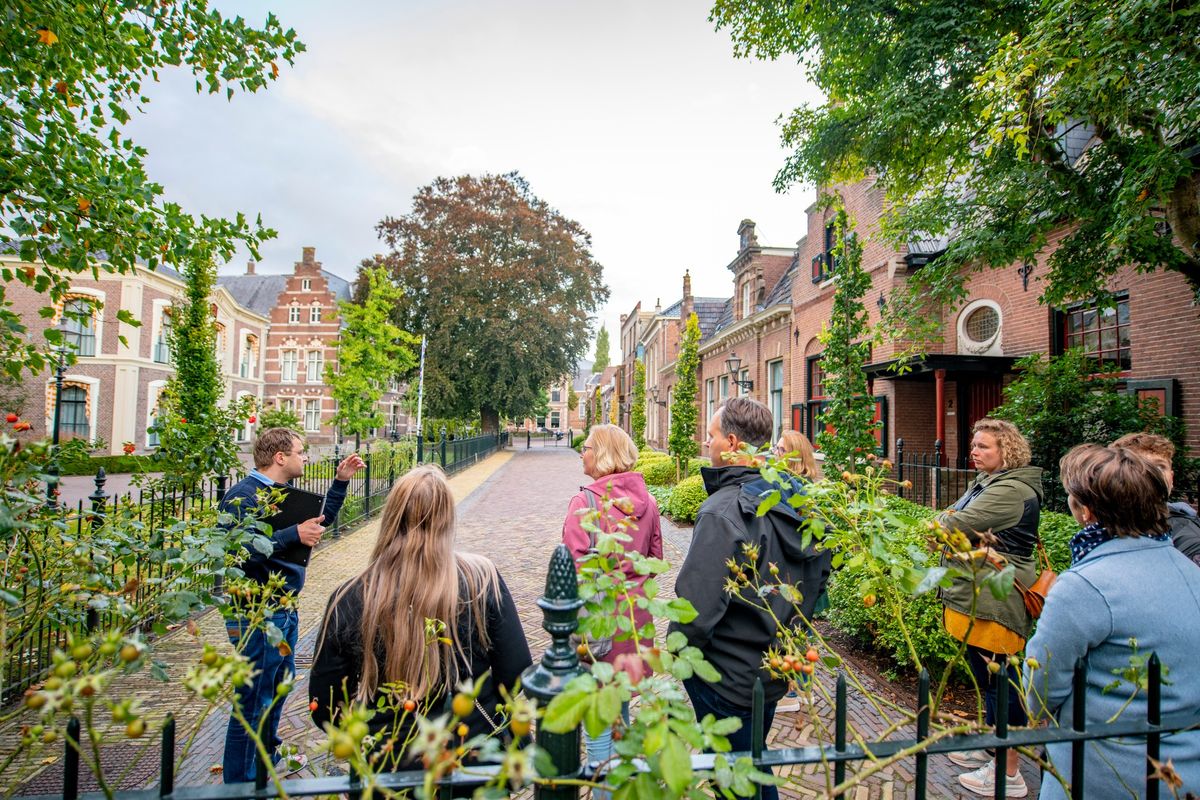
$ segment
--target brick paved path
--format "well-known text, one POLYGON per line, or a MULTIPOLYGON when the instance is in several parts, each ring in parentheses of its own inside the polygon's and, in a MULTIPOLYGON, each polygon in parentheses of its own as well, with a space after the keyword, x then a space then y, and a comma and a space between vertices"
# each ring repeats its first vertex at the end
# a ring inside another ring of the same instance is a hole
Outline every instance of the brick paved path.
MULTIPOLYGON (((582 471, 578 455, 567 447, 535 447, 525 451, 523 438, 513 451, 497 455, 451 480, 458 503, 458 546, 487 555, 496 562, 516 601, 535 661, 548 644, 536 600, 542 594, 549 556, 558 541, 568 499, 588 480, 582 471)), ((286 706, 280 735, 311 753, 311 770, 321 775, 330 765, 314 752, 322 736, 307 719, 307 672, 311 664, 319 616, 332 589, 360 570, 377 534, 377 523, 371 523, 317 553, 302 597, 300 641, 297 650, 298 683, 286 706)), ((219 709, 200 724, 187 752, 178 772, 177 785, 218 782, 221 778, 210 769, 220 761, 227 715, 219 709)), ((159 717, 171 710, 194 727, 200 711, 175 682, 150 686, 143 672, 132 688, 159 717)), ((854 800, 902 798, 912 796, 912 765, 907 763, 875 774, 849 795, 854 800)), ((777 714, 768 747, 801 747, 819 742, 808 711, 777 714)), ((161 642, 156 653, 167 661, 172 678, 180 676, 199 655, 198 641, 180 631, 161 642)), ((863 694, 850 690, 849 719, 852 741, 856 734, 868 741, 877 737, 885 725, 863 694)), ((673 567, 661 583, 667 592, 673 588, 675 572, 687 553, 691 528, 680 528, 663 519, 665 557, 673 567)), ((930 797, 971 797, 960 789, 955 778, 960 770, 941 756, 930 758, 930 797)), ((781 791, 784 798, 824 797, 826 782, 823 770, 791 770, 791 783, 781 791)), ((157 762, 156 747, 145 747, 141 768, 134 769, 123 784, 144 787, 157 762)), ((211 613, 200 619, 201 638, 214 642, 226 641, 219 616, 211 613)), ((52 765, 22 793, 59 790, 61 778, 52 765)), ((1037 795, 1037 770, 1023 763, 1023 771, 1032 797, 1037 795)), ((824 730, 832 730, 832 714, 819 704, 817 717, 824 730)), ((116 750, 105 758, 127 764, 132 753, 116 750)), ((912 736, 911 729, 898 734, 912 736)))

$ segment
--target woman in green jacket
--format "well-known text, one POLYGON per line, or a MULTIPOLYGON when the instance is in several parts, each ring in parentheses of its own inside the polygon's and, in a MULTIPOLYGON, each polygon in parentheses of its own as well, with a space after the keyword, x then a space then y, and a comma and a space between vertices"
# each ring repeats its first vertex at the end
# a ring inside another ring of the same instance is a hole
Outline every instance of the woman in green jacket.
MULTIPOLYGON (((1003 601, 978 584, 997 570, 1012 564, 1018 580, 1025 586, 1032 585, 1037 576, 1036 553, 1042 494, 1041 468, 1029 466, 1030 446, 1014 425, 1005 421, 985 417, 974 425, 970 456, 979 473, 953 507, 938 516, 938 522, 950 531, 964 534, 974 549, 962 559, 952 559, 961 573, 942 594, 945 627, 951 636, 966 643, 968 659, 976 683, 984 692, 986 721, 990 726, 995 721, 996 689, 988 664, 1007 665, 1008 656, 1022 651, 1033 625, 1020 593, 1014 589, 1003 601)), ((953 763, 973 769, 958 779, 967 790, 987 797, 993 793, 996 763, 984 750, 948 754, 953 763)), ((1017 727, 1029 722, 1020 698, 1018 669, 1010 664, 1004 674, 1011 683, 1008 722, 1017 727)), ((1018 754, 1011 750, 1006 767, 1008 774, 1007 797, 1024 797, 1028 790, 1018 770, 1018 754)))

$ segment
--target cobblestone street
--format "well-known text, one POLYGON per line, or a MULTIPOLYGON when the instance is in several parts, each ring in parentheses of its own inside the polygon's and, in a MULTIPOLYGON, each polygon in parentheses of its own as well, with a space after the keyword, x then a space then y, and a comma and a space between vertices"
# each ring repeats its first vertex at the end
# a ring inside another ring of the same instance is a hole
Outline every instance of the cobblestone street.
MULTIPOLYGON (((577 453, 565 447, 525 447, 522 439, 517 450, 500 453, 451 479, 458 505, 459 547, 492 557, 513 594, 536 661, 548 642, 536 600, 542 593, 549 557, 559 538, 567 501, 586 480, 577 453)), ((217 782, 227 715, 216 708, 203 720, 202 710, 183 690, 178 679, 199 656, 201 639, 228 646, 220 616, 211 612, 199 619, 199 639, 180 628, 159 643, 156 654, 167 662, 171 681, 165 684, 152 683, 143 671, 129 687, 152 712, 153 721, 174 710, 179 720, 182 761, 177 786, 217 782)), ((309 752, 313 769, 320 773, 327 767, 316 748, 322 736, 307 718, 307 680, 320 616, 332 589, 360 570, 377 534, 378 522, 372 522, 321 549, 313 558, 300 609, 300 640, 297 652, 298 683, 286 706, 281 736, 309 752)), ((856 800, 911 797, 912 763, 873 774, 848 795, 856 800)), ((768 747, 801 747, 817 743, 812 722, 804 712, 778 714, 768 747)), ((861 693, 850 689, 851 738, 873 739, 884 728, 877 713, 861 693)), ((687 551, 691 531, 663 520, 665 556, 673 571, 660 582, 667 591, 673 590, 674 573, 687 551)), ((939 755, 929 759, 930 797, 962 797, 955 777, 960 770, 939 755)), ((782 791, 784 797, 804 798, 825 796, 826 774, 812 767, 782 791)), ((143 754, 122 785, 150 786, 157 763, 156 743, 138 744, 143 754)), ((61 767, 53 763, 18 793, 55 792, 61 785, 61 767)), ((104 755, 115 763, 128 764, 134 761, 131 745, 115 744, 104 755)), ((1037 770, 1026 763, 1023 768, 1032 796, 1037 796, 1037 770)), ((831 714, 821 712, 820 717, 832 731, 831 714)), ((83 789, 95 785, 85 778, 83 789)))

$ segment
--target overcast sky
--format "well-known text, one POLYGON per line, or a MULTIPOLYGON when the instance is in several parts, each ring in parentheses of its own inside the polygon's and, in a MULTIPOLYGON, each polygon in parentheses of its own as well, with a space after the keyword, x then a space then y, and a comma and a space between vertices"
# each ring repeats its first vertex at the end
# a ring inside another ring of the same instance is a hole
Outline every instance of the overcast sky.
MULTIPOLYGON (((728 35, 707 22, 708 4, 686 0, 572 2, 563 0, 347 2, 225 2, 215 4, 258 23, 272 9, 309 47, 267 90, 256 95, 197 96, 188 75, 171 75, 151 91, 152 102, 132 126, 138 141, 149 148, 149 174, 166 186, 168 198, 199 214, 259 213, 280 235, 263 248, 260 272, 288 272, 303 246, 314 246, 326 269, 351 279, 362 259, 383 250, 373 227, 383 216, 408 213, 414 191, 440 175, 521 172, 535 193, 588 230, 612 296, 596 321, 608 325, 617 361, 619 316, 640 300, 645 308, 679 299, 684 268, 691 269, 695 296, 728 296, 733 284, 725 267, 737 252, 737 225, 746 216, 757 221, 760 244, 791 247, 804 233, 804 210, 814 199, 811 186, 776 195, 771 180, 785 158, 776 121, 782 113, 818 97, 794 62, 766 63, 734 59, 728 35)), ((243 270, 245 252, 221 272, 243 270)))

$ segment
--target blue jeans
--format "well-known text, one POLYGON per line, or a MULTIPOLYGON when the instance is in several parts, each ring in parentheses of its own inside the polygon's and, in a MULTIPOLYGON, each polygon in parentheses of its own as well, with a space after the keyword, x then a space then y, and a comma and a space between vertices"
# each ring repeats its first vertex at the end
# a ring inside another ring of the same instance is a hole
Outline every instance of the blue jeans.
MULTIPOLYGON (((607 762, 613 755, 612 728, 610 727, 594 738, 583 731, 588 763, 607 762)), ((621 706, 621 717, 625 724, 629 725, 629 704, 627 700, 621 706)), ((608 800, 610 793, 602 790, 594 790, 592 796, 593 800, 608 800)))
MULTIPOLYGON (((231 643, 238 647, 244 633, 246 640, 241 646, 241 651, 254 665, 256 673, 248 684, 237 690, 235 702, 239 705, 245 718, 254 729, 258 729, 265 712, 266 718, 261 727, 264 747, 277 760, 276 750, 282 742, 277 735, 285 698, 275 701, 276 686, 295 673, 294 653, 298 637, 298 616, 294 610, 278 611, 267 619, 282 631, 289 650, 288 656, 281 655, 278 648, 270 645, 263 630, 248 631, 248 623, 244 620, 228 620, 226 624, 231 643)), ((227 731, 223 759, 223 779, 226 784, 253 781, 255 777, 256 749, 253 739, 242 723, 231 715, 227 731)))
MULTIPOLYGON (((727 737, 734 752, 751 750, 751 737, 752 708, 736 706, 721 696, 706 682, 701 679, 694 677, 683 681, 684 687, 692 703, 697 720, 701 720, 707 714, 712 713, 717 719, 730 718, 739 718, 742 722, 741 728, 727 737)), ((763 723, 763 734, 764 742, 771 727, 776 707, 776 702, 766 702, 764 706, 763 723)), ((764 785, 761 792, 762 800, 779 800, 777 787, 764 785)), ((772 771, 767 767, 766 772, 772 771)))

